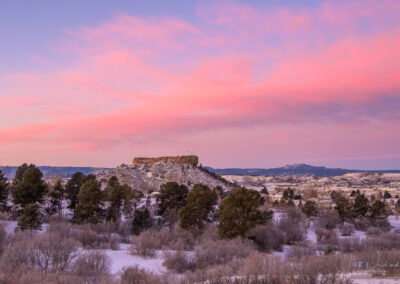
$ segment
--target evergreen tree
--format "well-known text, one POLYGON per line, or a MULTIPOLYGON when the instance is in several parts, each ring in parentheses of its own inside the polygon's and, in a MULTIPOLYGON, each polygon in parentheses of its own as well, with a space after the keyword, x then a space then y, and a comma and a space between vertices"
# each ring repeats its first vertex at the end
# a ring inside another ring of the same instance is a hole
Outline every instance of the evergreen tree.
POLYGON ((50 190, 48 194, 49 200, 49 205, 46 209, 47 213, 50 215, 56 214, 60 214, 62 209, 62 203, 64 195, 65 190, 62 184, 62 180, 58 179, 55 184, 50 190))
POLYGON ((43 179, 43 174, 36 166, 32 164, 28 166, 27 164, 24 164, 18 168, 15 178, 12 185, 12 191, 13 203, 22 207, 23 209, 27 204, 38 203, 44 203, 44 197, 47 192, 47 185, 43 179))
POLYGON ((150 213, 147 207, 146 207, 139 209, 135 210, 135 213, 132 222, 132 233, 135 235, 139 235, 142 231, 146 230, 152 226, 152 219, 150 215, 150 213))
POLYGON ((107 220, 119 221, 121 216, 121 208, 125 201, 126 205, 129 194, 132 190, 128 185, 121 185, 118 180, 114 175, 109 180, 105 190, 105 193, 110 204, 107 211, 107 217, 106 215, 107 220))
POLYGON ((234 238, 238 236, 245 238, 249 230, 260 224, 265 224, 268 219, 272 218, 273 211, 260 211, 259 207, 264 204, 264 200, 258 192, 253 190, 249 190, 245 188, 234 188, 223 200, 220 209, 220 215, 218 229, 219 235, 223 238, 234 238))
POLYGON ((353 208, 354 215, 355 217, 362 216, 366 216, 369 210, 369 202, 367 198, 366 198, 364 194, 358 194, 354 201, 353 208))
POLYGON ((163 216, 167 216, 171 210, 178 210, 184 206, 185 206, 188 193, 188 188, 184 185, 179 185, 175 182, 168 182, 161 185, 160 190, 160 194, 156 197, 157 205, 157 215, 163 216))
POLYGON ((23 230, 39 230, 41 227, 42 223, 42 219, 43 217, 40 211, 40 209, 38 205, 34 203, 30 203, 25 205, 18 219, 18 229, 23 230))
POLYGON ((378 219, 383 219, 387 217, 389 213, 386 208, 386 207, 385 203, 379 200, 377 200, 371 205, 370 212, 370 217, 375 220, 378 219))
POLYGON ((286 205, 291 206, 295 206, 293 199, 289 199, 286 204, 286 205))
POLYGON ((7 203, 9 191, 9 183, 7 179, 3 173, 1 169, 0 170, 0 212, 4 212, 9 210, 9 207, 7 203))
POLYGON ((385 199, 393 198, 392 197, 392 195, 387 191, 385 191, 383 197, 385 199))
POLYGON ((79 172, 77 172, 72 175, 71 179, 67 182, 65 190, 66 196, 67 201, 68 199, 68 208, 74 211, 76 207, 78 200, 78 194, 81 186, 85 177, 83 173, 79 172))
POLYGON ((316 216, 318 212, 317 206, 315 202, 310 200, 307 200, 304 205, 301 209, 302 211, 307 217, 316 216))
POLYGON ((183 229, 193 229, 202 230, 204 222, 209 222, 212 220, 211 217, 218 198, 216 193, 208 188, 206 185, 200 184, 195 184, 192 189, 188 194, 186 204, 179 212, 180 224, 183 229))
POLYGON ((335 197, 336 202, 336 206, 334 207, 342 221, 352 216, 351 215, 352 207, 350 202, 346 197, 342 196, 337 196, 339 197, 335 197))
POLYGON ((266 187, 264 186, 262 190, 261 191, 262 194, 268 195, 269 193, 266 187))
POLYGON ((297 194, 295 195, 294 195, 293 199, 296 200, 301 200, 302 198, 301 194, 297 194))
POLYGON ((295 198, 294 197, 294 191, 290 188, 286 188, 288 189, 284 190, 282 198, 286 200, 291 199, 295 198))
POLYGON ((103 203, 103 195, 101 191, 100 185, 98 181, 94 179, 90 178, 83 183, 79 191, 78 196, 78 200, 73 219, 77 223, 84 223, 86 222, 94 224, 98 223, 103 217, 103 211, 102 207, 103 203))

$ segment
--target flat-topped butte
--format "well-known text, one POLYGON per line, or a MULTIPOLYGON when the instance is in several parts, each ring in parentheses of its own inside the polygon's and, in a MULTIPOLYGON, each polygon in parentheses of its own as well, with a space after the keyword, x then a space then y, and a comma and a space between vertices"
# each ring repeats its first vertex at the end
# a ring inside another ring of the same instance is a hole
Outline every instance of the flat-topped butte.
POLYGON ((133 159, 133 165, 146 165, 158 163, 168 163, 187 164, 197 166, 199 161, 198 156, 192 155, 186 155, 184 156, 167 156, 150 158, 146 157, 138 157, 133 159))

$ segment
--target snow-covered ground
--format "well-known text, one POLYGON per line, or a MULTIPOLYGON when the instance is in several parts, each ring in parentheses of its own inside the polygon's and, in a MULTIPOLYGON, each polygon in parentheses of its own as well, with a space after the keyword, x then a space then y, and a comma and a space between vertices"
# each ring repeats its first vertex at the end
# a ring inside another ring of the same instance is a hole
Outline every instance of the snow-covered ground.
POLYGON ((392 215, 388 217, 388 219, 390 223, 393 227, 392 230, 395 231, 400 231, 400 216, 399 216, 392 215))
POLYGON ((147 258, 130 254, 130 244, 120 244, 120 250, 104 250, 107 256, 111 257, 112 263, 111 272, 116 275, 125 267, 137 265, 141 267, 151 271, 155 273, 160 274, 166 271, 165 267, 162 264, 164 260, 161 252, 157 253, 157 256, 152 258, 147 258))
POLYGON ((5 226, 5 230, 9 233, 14 233, 15 229, 17 225, 17 221, 0 221, 0 224, 4 224, 5 226))
MULTIPOLYGON (((17 228, 17 221, 0 221, 0 224, 5 224, 5 230, 9 233, 13 234, 15 231, 16 226, 17 228)), ((45 231, 48 224, 42 224, 40 231, 45 231)))
POLYGON ((371 277, 368 271, 356 271, 358 272, 349 273, 344 276, 346 276, 350 278, 355 284, 399 284, 400 282, 400 278, 375 278, 371 277))

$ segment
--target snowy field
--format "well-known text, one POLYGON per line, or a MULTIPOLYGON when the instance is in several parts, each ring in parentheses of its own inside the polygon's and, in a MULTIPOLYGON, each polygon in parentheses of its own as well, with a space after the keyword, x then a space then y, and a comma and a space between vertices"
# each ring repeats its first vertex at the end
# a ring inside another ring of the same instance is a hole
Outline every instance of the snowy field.
MULTIPOLYGON (((157 274, 161 274, 167 270, 162 264, 164 260, 163 253, 162 251, 158 251, 155 257, 143 257, 130 254, 130 244, 120 244, 120 250, 111 250, 109 249, 103 250, 107 256, 109 256, 112 262, 111 269, 112 274, 119 276, 121 271, 125 267, 136 265, 140 267, 151 271, 157 274)), ((369 277, 368 272, 355 272, 357 273, 348 274, 356 284, 389 284, 400 283, 400 279, 368 279, 369 277)), ((316 236, 313 222, 311 222, 307 232, 307 240, 312 243, 317 243, 317 238, 316 236)), ((400 217, 393 216, 389 216, 389 221, 393 227, 391 231, 400 231, 400 217)), ((17 221, 0 221, 0 223, 6 224, 5 225, 6 232, 13 233, 17 225, 17 221)), ((285 258, 290 250, 290 246, 284 244, 282 252, 273 252, 272 254, 280 257, 285 258)), ((353 237, 365 238, 366 236, 365 232, 361 231, 355 231, 353 237)), ((278 221, 281 217, 281 213, 275 211, 274 219, 278 221)), ((45 231, 48 224, 43 224, 41 231, 45 231)), ((340 236, 339 231, 337 235, 341 238, 350 238, 340 236)), ((88 250, 80 250, 84 252, 88 250)))
POLYGON ((155 273, 160 274, 167 271, 163 265, 162 266, 163 260, 163 256, 162 252, 158 252, 156 257, 152 258, 147 258, 135 255, 131 255, 129 249, 130 251, 130 244, 120 244, 120 250, 104 250, 105 253, 111 258, 112 262, 111 272, 115 275, 118 275, 124 267, 137 265, 141 267, 151 271, 155 273))

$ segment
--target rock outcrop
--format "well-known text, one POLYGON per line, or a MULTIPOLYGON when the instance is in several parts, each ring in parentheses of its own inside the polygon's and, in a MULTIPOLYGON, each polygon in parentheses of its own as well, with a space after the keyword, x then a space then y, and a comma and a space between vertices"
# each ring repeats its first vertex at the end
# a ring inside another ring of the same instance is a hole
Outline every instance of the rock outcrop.
POLYGON ((233 185, 218 175, 214 174, 203 168, 198 166, 198 156, 178 156, 176 157, 142 158, 135 158, 132 165, 121 165, 114 169, 106 171, 102 171, 95 173, 104 186, 109 178, 115 175, 119 179, 120 183, 127 184, 133 188, 144 192, 159 191, 162 183, 173 181, 190 187, 197 183, 201 183, 213 188, 216 186, 221 186, 226 190, 230 190, 233 185))
POLYGON ((157 163, 169 163, 186 164, 194 166, 197 166, 199 160, 197 156, 193 155, 187 155, 185 156, 170 156, 158 157, 154 158, 140 157, 134 158, 133 163, 133 165, 149 165, 157 163))

